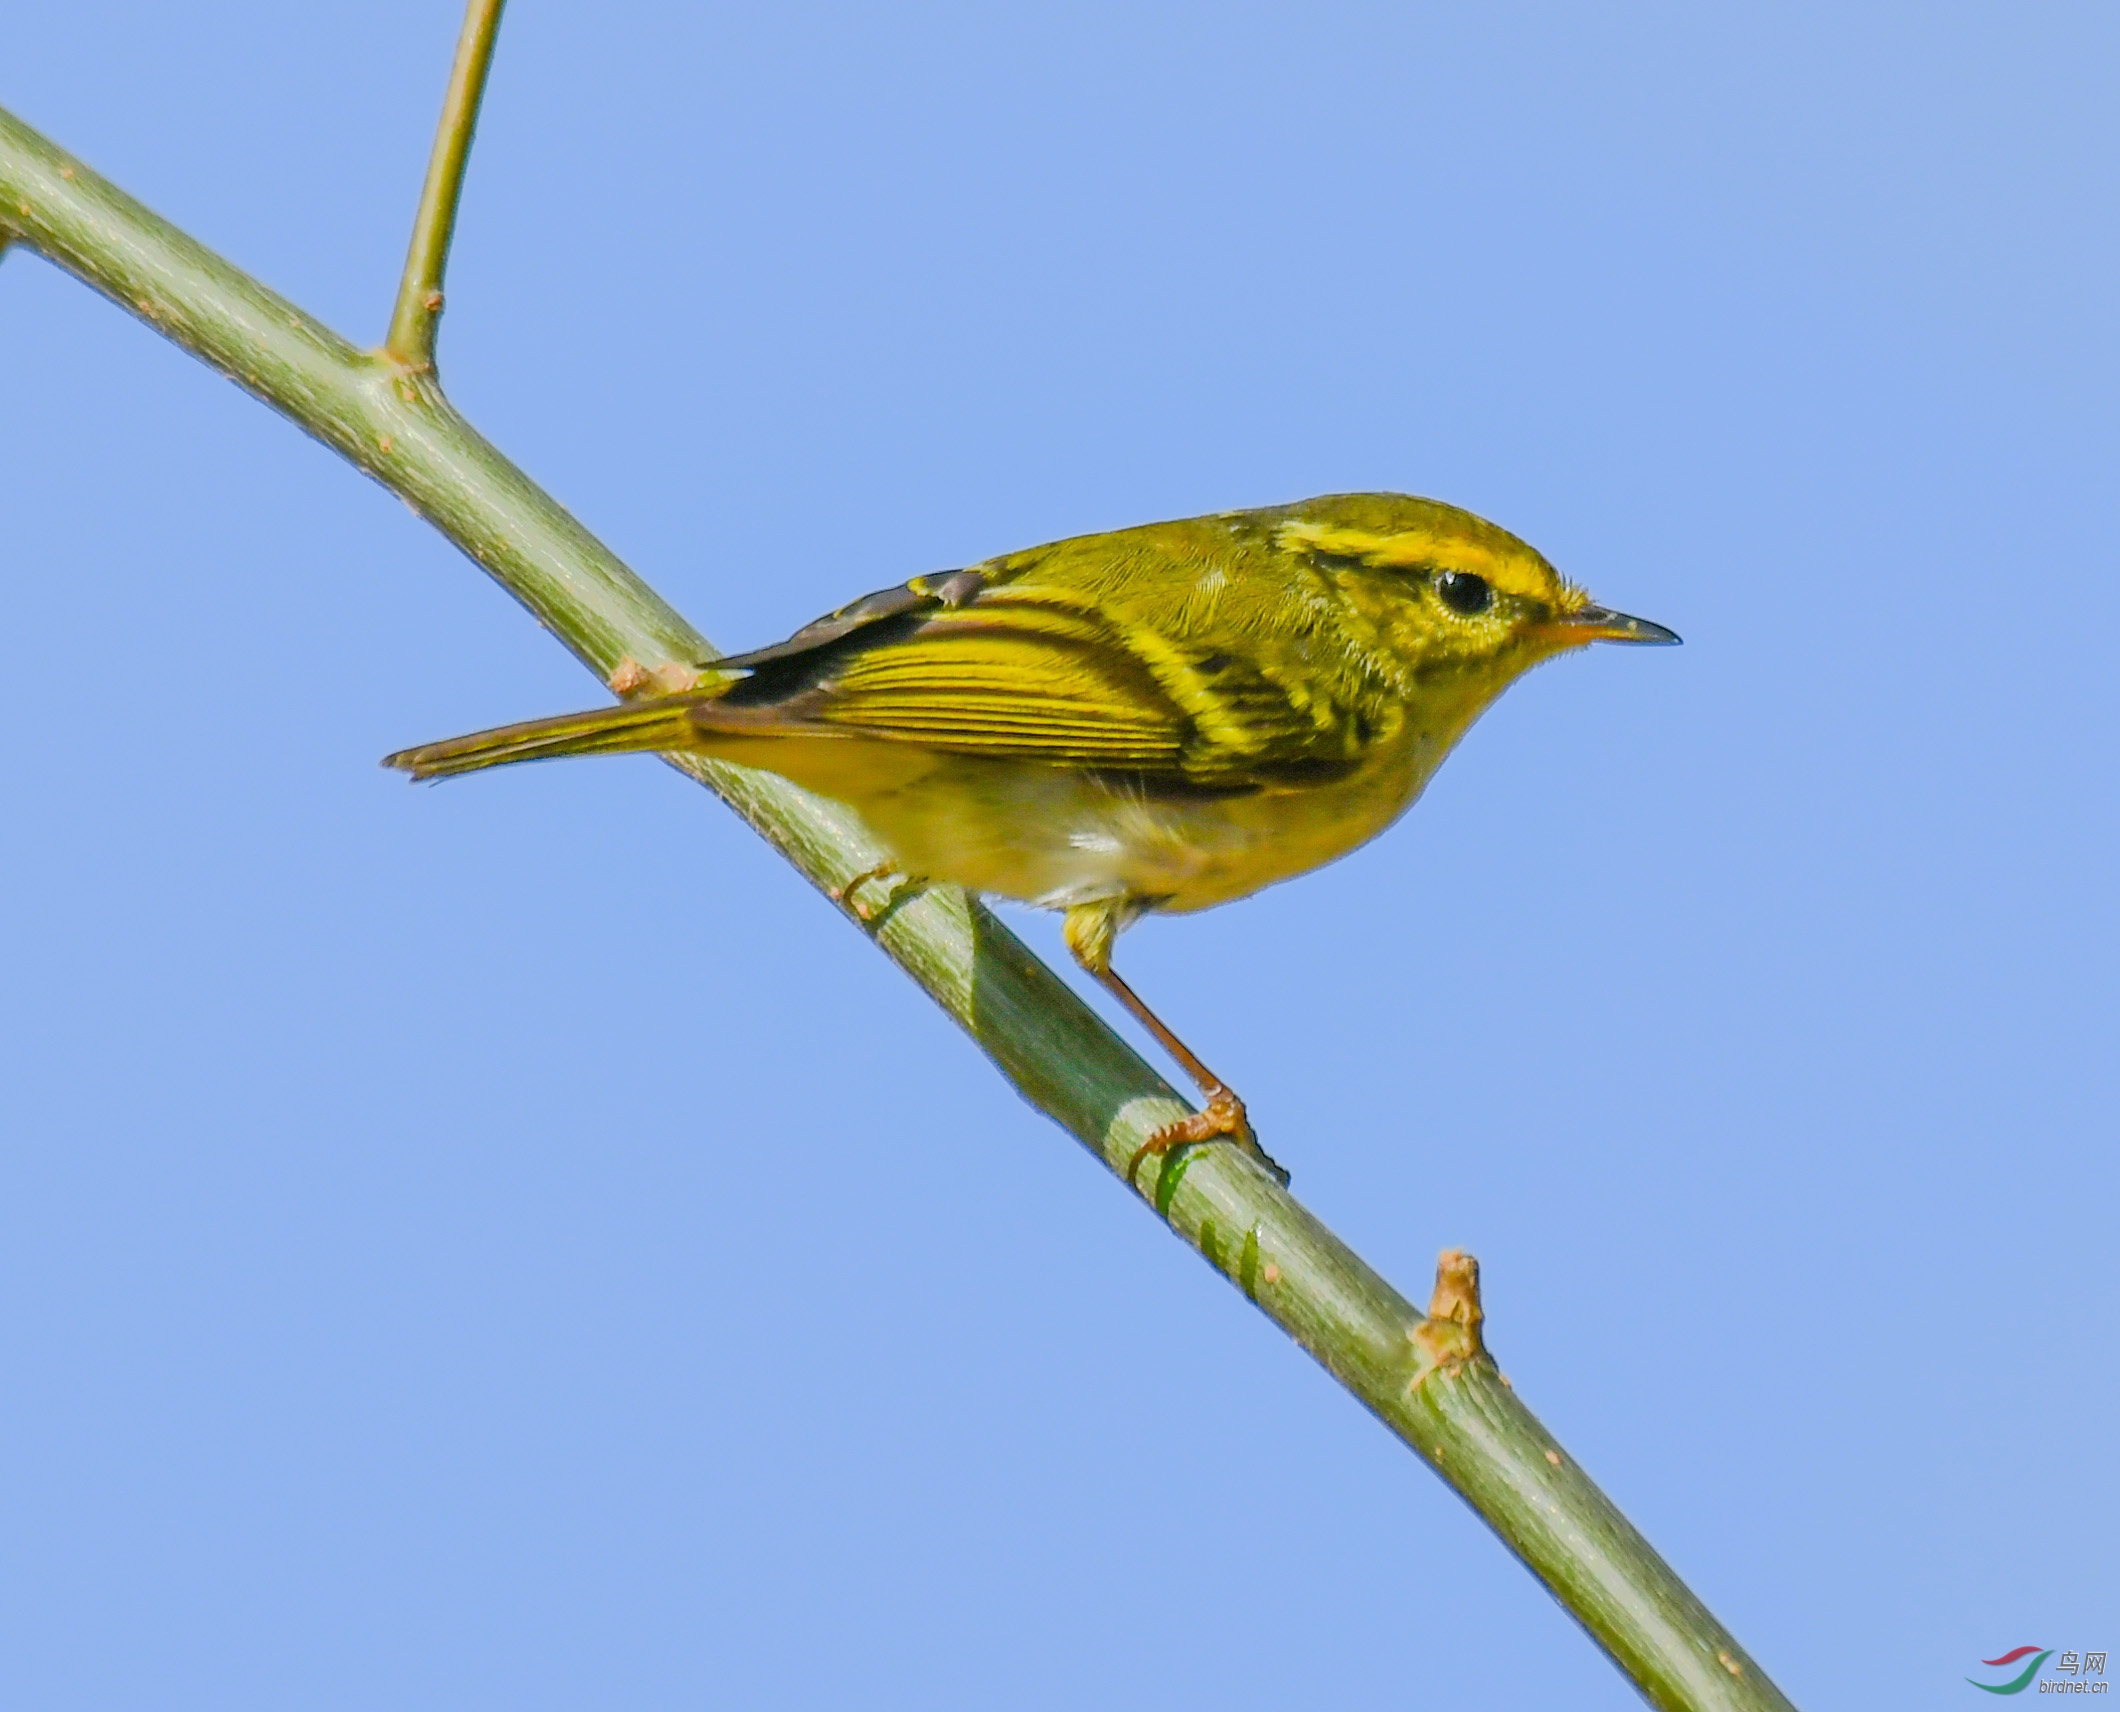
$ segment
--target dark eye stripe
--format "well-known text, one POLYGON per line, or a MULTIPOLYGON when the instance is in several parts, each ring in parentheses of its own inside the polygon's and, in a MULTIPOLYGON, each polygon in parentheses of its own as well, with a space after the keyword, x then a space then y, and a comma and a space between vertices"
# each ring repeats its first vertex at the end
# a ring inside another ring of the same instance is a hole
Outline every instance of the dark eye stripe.
POLYGON ((1485 611, 1491 603, 1492 591, 1486 579, 1475 574, 1453 571, 1441 573, 1434 582, 1439 597, 1456 612, 1469 616, 1485 611))

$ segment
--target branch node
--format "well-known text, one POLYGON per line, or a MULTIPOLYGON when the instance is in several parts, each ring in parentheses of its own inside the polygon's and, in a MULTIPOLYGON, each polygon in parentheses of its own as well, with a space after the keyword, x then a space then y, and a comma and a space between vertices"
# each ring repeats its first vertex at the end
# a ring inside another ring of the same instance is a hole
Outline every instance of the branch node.
POLYGON ((605 681, 613 693, 625 699, 643 691, 652 695, 678 695, 698 690, 714 680, 713 670, 671 660, 651 667, 628 655, 622 657, 605 681))
POLYGON ((1426 1353, 1437 1368, 1453 1369, 1466 1363, 1488 1359, 1482 1335, 1484 1316, 1480 1295, 1477 1258, 1461 1250, 1450 1249, 1439 1255, 1435 1287, 1427 1317, 1410 1331, 1409 1337, 1426 1353))

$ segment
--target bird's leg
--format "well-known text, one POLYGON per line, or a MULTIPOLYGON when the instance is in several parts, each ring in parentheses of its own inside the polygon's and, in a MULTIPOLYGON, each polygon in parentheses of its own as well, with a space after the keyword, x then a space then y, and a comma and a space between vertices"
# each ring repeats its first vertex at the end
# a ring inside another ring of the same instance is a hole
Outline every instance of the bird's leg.
POLYGON ((1205 1102, 1201 1110, 1159 1129, 1140 1145, 1128 1161, 1127 1181, 1134 1186, 1142 1160, 1150 1156, 1162 1156, 1180 1145, 1226 1139, 1244 1147, 1285 1184, 1287 1173, 1265 1153, 1255 1137, 1242 1100, 1179 1039, 1108 964, 1104 969, 1091 971, 1097 980, 1121 1002, 1197 1083, 1205 1102))
POLYGON ((1153 1133, 1130 1157, 1126 1174, 1129 1185, 1135 1185, 1141 1161, 1187 1144, 1219 1140, 1233 1141, 1251 1153, 1285 1186, 1289 1176, 1259 1145, 1241 1099, 1180 1040, 1110 966, 1111 948, 1118 932, 1140 909, 1129 900, 1110 900, 1070 908, 1062 931, 1074 959, 1134 1016, 1196 1083, 1205 1099, 1202 1109, 1153 1133))

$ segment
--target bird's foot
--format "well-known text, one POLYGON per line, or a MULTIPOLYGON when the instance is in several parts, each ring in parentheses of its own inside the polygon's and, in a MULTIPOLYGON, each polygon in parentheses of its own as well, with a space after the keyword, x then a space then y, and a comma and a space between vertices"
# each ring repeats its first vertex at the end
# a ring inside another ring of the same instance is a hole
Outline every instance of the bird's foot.
POLYGON ((901 872, 895 864, 886 861, 856 874, 827 891, 834 902, 845 908, 864 926, 874 927, 900 902, 922 888, 922 882, 901 872), (894 882, 884 891, 881 903, 873 905, 864 902, 858 895, 865 886, 886 880, 894 882))
POLYGON ((1156 1131, 1135 1150, 1128 1163, 1126 1178, 1129 1185, 1138 1188, 1137 1175, 1143 1160, 1151 1156, 1161 1157, 1178 1148, 1198 1143, 1221 1141, 1235 1143, 1255 1157, 1285 1187, 1290 1175, 1262 1149, 1249 1123, 1244 1104, 1228 1087, 1218 1085, 1209 1092, 1203 1108, 1156 1131))

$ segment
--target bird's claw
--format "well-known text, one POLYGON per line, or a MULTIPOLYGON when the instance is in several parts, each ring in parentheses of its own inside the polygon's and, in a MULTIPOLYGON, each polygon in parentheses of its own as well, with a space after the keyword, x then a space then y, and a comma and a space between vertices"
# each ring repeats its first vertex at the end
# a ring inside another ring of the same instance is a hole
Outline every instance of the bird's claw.
POLYGON ((846 909, 864 926, 874 925, 895 901, 900 886, 891 886, 882 905, 873 908, 862 902, 858 895, 862 888, 872 882, 900 878, 895 864, 881 863, 864 870, 829 888, 828 893, 834 903, 846 909))
POLYGON ((1162 1157, 1178 1147, 1212 1141, 1228 1141, 1251 1153, 1285 1188, 1290 1175, 1262 1149, 1249 1122, 1243 1102, 1225 1086, 1211 1090, 1202 1109, 1161 1128, 1141 1144, 1129 1159, 1125 1178, 1130 1186, 1138 1188, 1137 1177, 1142 1161, 1151 1156, 1162 1157))

